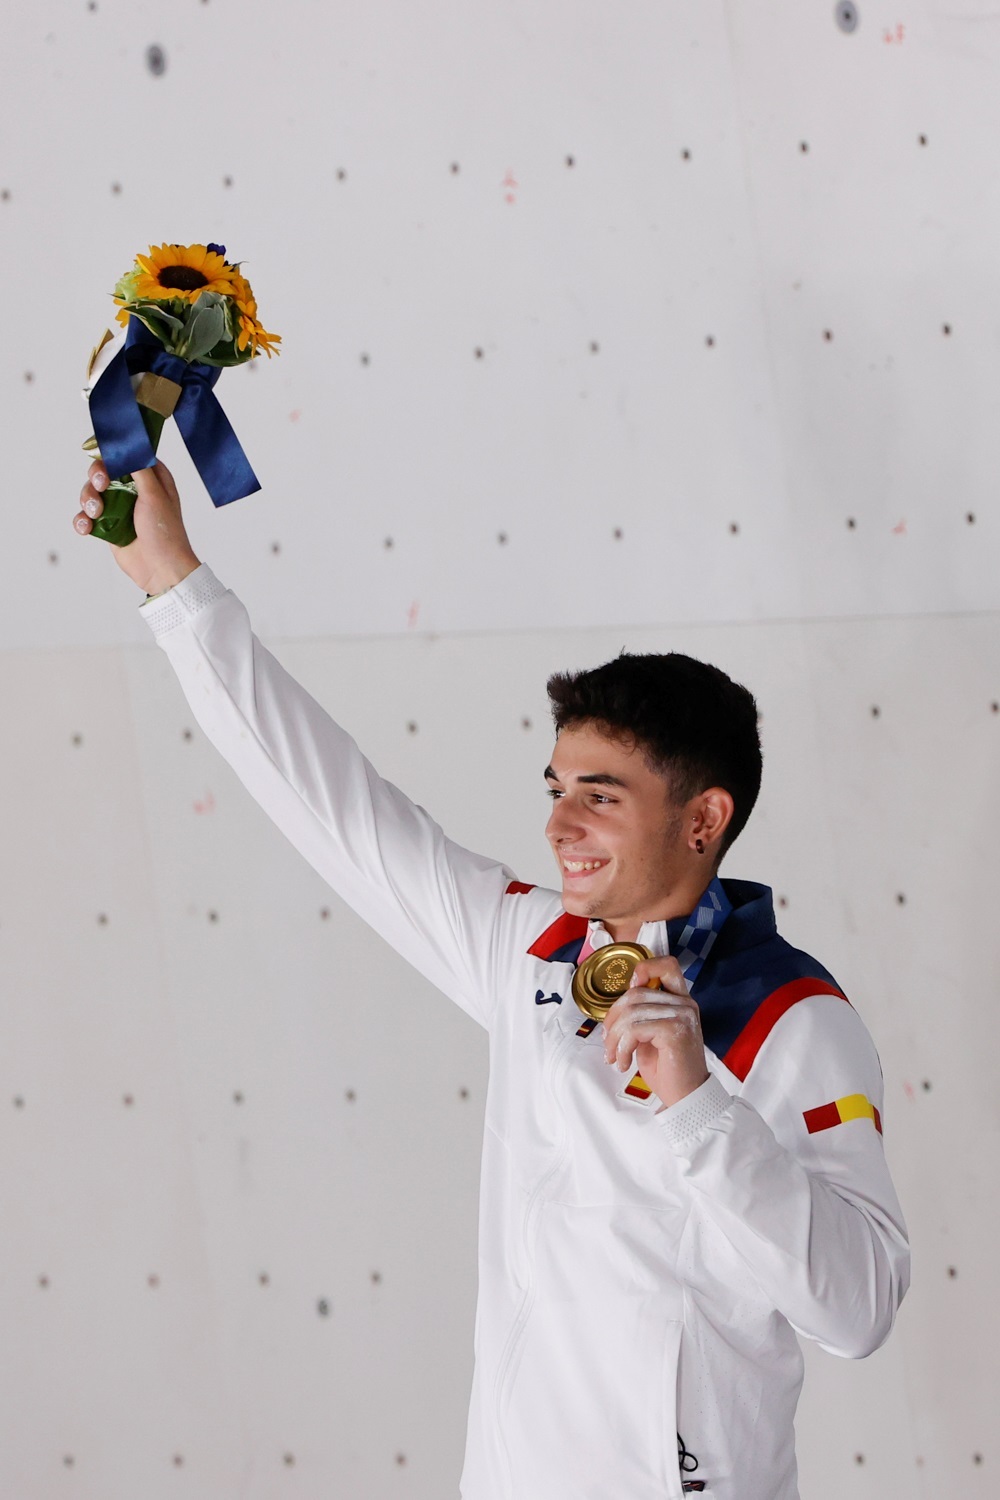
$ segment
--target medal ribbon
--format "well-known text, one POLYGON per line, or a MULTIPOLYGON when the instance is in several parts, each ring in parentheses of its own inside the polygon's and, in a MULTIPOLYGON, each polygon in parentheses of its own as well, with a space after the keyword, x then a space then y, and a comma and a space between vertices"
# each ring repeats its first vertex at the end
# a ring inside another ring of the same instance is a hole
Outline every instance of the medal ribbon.
POLYGON ((703 894, 698 905, 679 936, 676 957, 682 972, 690 988, 694 985, 704 963, 732 907, 719 878, 715 876, 703 894))
POLYGON ((130 376, 148 371, 182 387, 173 413, 184 442, 216 508, 262 489, 213 390, 222 369, 199 362, 189 362, 167 351, 157 337, 134 315, 129 320, 126 342, 99 378, 89 397, 91 418, 103 464, 112 479, 155 465, 156 458, 138 407, 130 376))

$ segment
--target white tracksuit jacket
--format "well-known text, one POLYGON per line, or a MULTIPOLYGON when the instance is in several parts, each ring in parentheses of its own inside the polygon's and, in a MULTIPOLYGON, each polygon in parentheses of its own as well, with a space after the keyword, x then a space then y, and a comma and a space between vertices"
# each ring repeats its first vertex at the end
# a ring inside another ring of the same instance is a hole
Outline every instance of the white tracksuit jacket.
MULTIPOLYGON (((793 1418, 803 1373, 797 1333, 846 1358, 862 1358, 885 1342, 910 1276, 906 1229, 882 1151, 882 1073, 872 1040, 855 1010, 828 985, 784 987, 791 995, 754 1042, 734 1071, 706 1045, 707 1083, 668 1110, 625 1094, 629 1078, 604 1062, 601 1032, 578 1036, 582 1017, 569 996, 574 964, 529 954, 547 931, 553 948, 566 925, 558 892, 512 886, 513 872, 450 841, 428 814, 378 775, 350 738, 257 640, 243 604, 203 563, 180 584, 140 608, 176 673, 196 721, 276 825, 330 886, 402 955, 490 1032, 490 1071, 482 1168, 476 1358, 461 1495, 467 1500, 678 1500, 692 1489, 716 1500, 797 1500, 793 1418), (678 1434, 691 1457, 679 1466, 678 1434)), ((638 938, 660 956, 669 951, 665 922, 644 925, 638 938)), ((594 943, 609 940, 599 924, 591 924, 594 943)))

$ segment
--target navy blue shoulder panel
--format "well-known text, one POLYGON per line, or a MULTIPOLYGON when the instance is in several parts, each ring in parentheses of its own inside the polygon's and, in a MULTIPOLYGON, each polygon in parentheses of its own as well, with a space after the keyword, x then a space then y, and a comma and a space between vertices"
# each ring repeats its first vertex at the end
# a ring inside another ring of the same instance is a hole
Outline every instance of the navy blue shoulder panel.
POLYGON ((763 1002, 778 989, 795 980, 814 978, 837 987, 830 973, 810 955, 789 945, 776 931, 771 889, 755 883, 725 880, 721 883, 734 906, 692 988, 692 996, 698 1001, 705 1044, 718 1056, 723 1058, 763 1002))
POLYGON ((547 955, 549 962, 571 963, 575 966, 585 943, 585 936, 572 939, 547 955))

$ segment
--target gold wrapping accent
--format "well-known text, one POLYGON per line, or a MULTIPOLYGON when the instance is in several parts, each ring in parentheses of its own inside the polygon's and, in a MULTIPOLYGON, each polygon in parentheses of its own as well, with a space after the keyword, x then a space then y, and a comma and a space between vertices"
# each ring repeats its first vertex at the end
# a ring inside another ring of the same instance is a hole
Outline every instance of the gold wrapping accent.
POLYGON ((612 943, 597 950, 575 970, 572 985, 573 998, 581 1011, 593 1020, 601 1021, 615 1002, 629 987, 633 972, 640 961, 653 959, 654 954, 643 945, 630 943, 612 943))
POLYGON ((136 401, 151 410, 166 418, 171 416, 176 406, 182 391, 181 385, 165 377, 146 371, 135 390, 136 401))
POLYGON ((87 371, 88 384, 95 364, 100 353, 108 342, 113 340, 114 336, 111 331, 106 329, 100 341, 95 347, 91 353, 87 371))

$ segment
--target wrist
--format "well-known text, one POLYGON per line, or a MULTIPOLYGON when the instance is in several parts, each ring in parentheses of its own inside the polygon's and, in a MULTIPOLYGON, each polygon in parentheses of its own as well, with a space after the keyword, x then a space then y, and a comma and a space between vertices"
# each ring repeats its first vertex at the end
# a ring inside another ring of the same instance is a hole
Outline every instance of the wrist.
POLYGON ((708 1069, 704 1066, 690 1070, 685 1076, 674 1076, 656 1080, 661 1084, 659 1088, 651 1084, 653 1090, 662 1101, 661 1108, 670 1108, 679 1103, 703 1086, 711 1076, 708 1069))
POLYGON ((706 1128, 724 1115, 733 1105, 734 1099, 716 1075, 710 1073, 705 1083, 672 1106, 662 1108, 655 1113, 656 1128, 664 1134, 670 1147, 681 1155, 689 1155, 699 1141, 703 1139, 706 1128))
POLYGON ((200 565, 200 560, 192 555, 188 560, 164 567, 146 581, 145 587, 148 597, 154 597, 167 591, 178 584, 200 565))

